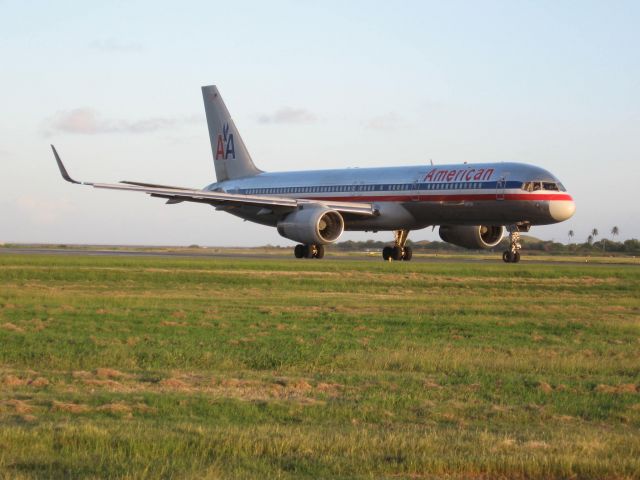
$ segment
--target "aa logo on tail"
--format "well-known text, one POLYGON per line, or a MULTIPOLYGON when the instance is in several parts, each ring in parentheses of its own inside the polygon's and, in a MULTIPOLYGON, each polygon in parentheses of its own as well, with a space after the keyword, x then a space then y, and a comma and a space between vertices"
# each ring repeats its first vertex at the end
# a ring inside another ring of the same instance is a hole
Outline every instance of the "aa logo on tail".
POLYGON ((229 126, 227 122, 223 126, 223 133, 218 135, 215 159, 217 160, 226 159, 235 159, 235 155, 233 134, 229 132, 229 126))

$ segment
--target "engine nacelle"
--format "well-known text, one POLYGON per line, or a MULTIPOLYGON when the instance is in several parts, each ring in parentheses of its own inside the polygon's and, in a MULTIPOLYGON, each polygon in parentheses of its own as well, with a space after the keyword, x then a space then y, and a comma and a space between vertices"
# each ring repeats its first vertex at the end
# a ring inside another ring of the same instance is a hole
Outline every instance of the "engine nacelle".
POLYGON ((504 233, 504 226, 486 226, 482 225, 476 226, 454 225, 442 225, 439 229, 439 234, 441 239, 446 242, 469 249, 488 249, 494 247, 500 243, 504 233))
POLYGON ((344 230, 344 221, 339 212, 327 208, 317 207, 305 207, 289 214, 277 224, 277 229, 280 235, 286 238, 305 244, 323 245, 331 243, 337 240, 344 230))

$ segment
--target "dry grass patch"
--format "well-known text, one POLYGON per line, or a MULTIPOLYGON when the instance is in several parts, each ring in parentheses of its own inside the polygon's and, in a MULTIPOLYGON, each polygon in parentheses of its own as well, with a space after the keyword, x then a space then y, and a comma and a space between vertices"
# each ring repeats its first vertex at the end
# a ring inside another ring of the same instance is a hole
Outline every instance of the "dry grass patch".
POLYGON ((24 329, 14 324, 9 322, 5 322, 4 324, 0 325, 0 329, 1 328, 5 330, 14 332, 19 333, 24 333, 25 331, 24 329))
POLYGON ((137 403, 133 406, 133 410, 140 413, 149 414, 157 413, 157 409, 155 407, 151 407, 143 403, 137 403))
POLYGON ((443 387, 433 380, 428 379, 423 382, 423 384, 424 388, 429 389, 439 389, 443 388, 443 387))
POLYGON ((40 388, 48 386, 50 383, 48 379, 44 377, 38 377, 28 382, 28 385, 36 388, 40 388))
POLYGON ((159 382, 160 387, 170 390, 187 391, 192 390, 191 386, 185 382, 177 378, 167 378, 169 379, 164 379, 159 382))
POLYGON ((97 368, 95 374, 97 377, 102 378, 120 378, 125 376, 125 374, 117 370, 109 368, 97 368))
POLYGON ((538 389, 545 393, 552 393, 554 389, 553 388, 550 384, 543 381, 539 381, 541 382, 538 382, 538 389))
POLYGON ((507 437, 498 442, 492 449, 493 452, 500 450, 507 450, 511 449, 517 445, 517 441, 511 437, 507 437))
POLYGON ((343 385, 336 383, 317 383, 316 390, 331 397, 337 397, 340 395, 343 388, 343 385))
POLYGON ((17 387, 26 385, 29 381, 27 379, 23 379, 13 375, 9 374, 10 375, 5 375, 2 381, 2 385, 9 387, 17 387))
POLYGON ((217 396, 252 401, 264 401, 275 400, 294 401, 307 404, 314 403, 323 403, 313 397, 314 392, 336 397, 340 394, 341 385, 328 383, 320 384, 315 388, 306 379, 290 379, 281 377, 270 381, 227 378, 213 381, 214 385, 210 392, 217 396))
POLYGON ((549 444, 543 441, 529 441, 525 443, 522 446, 528 449, 535 450, 545 450, 551 447, 550 446, 549 444))
POLYGON ((136 389, 125 385, 117 381, 109 379, 93 379, 89 378, 83 380, 83 384, 87 386, 93 387, 97 387, 111 391, 116 392, 130 392, 136 389))
POLYGON ((604 384, 600 384, 595 387, 594 391, 601 393, 611 393, 615 394, 636 393, 638 392, 638 387, 634 384, 609 385, 604 384))
POLYGON ((15 413, 20 414, 28 414, 33 412, 33 407, 26 402, 22 400, 16 399, 11 399, 4 402, 2 404, 12 408, 15 413))
POLYGON ((576 420, 576 418, 572 416, 568 415, 559 415, 554 417, 555 418, 560 421, 563 422, 572 422, 576 420))
POLYGON ((76 414, 86 413, 91 410, 89 406, 84 404, 68 403, 53 401, 51 408, 53 411, 73 413, 76 414))
POLYGON ((183 327, 188 326, 188 323, 186 322, 165 321, 164 321, 160 322, 161 327, 162 326, 179 327, 183 327))
POLYGON ((105 404, 98 407, 95 410, 99 412, 105 412, 113 414, 124 415, 130 415, 132 412, 132 407, 126 404, 122 403, 108 403, 110 404, 105 404))

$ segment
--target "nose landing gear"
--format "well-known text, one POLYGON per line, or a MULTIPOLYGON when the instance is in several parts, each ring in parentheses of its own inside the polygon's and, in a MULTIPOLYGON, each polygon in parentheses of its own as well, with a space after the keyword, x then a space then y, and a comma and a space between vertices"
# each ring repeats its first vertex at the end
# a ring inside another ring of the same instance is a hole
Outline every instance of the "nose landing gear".
POLYGON ((398 261, 402 260, 406 261, 410 261, 412 257, 412 250, 410 246, 406 246, 409 230, 396 230, 394 233, 394 246, 383 247, 382 254, 384 260, 394 260, 398 261))
POLYGON ((315 245, 297 244, 294 249, 294 254, 296 258, 315 258, 320 259, 324 257, 325 250, 323 245, 315 245))
POLYGON ((510 246, 509 250, 504 251, 502 257, 504 262, 509 263, 518 263, 520 260, 520 253, 519 251, 522 247, 520 243, 520 234, 519 229, 517 225, 508 226, 510 246))

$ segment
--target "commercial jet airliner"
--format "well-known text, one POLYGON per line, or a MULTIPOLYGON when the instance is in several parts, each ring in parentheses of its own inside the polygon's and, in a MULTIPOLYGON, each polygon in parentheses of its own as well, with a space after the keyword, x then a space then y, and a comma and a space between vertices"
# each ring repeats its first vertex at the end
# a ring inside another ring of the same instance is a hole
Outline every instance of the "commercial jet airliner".
POLYGON ((201 189, 195 189, 128 181, 114 184, 79 182, 70 177, 53 145, 52 149, 62 176, 68 182, 106 189, 135 191, 166 199, 168 204, 187 202, 204 203, 249 221, 277 228, 281 236, 299 243, 294 249, 295 258, 323 258, 325 245, 335 242, 344 231, 394 231, 394 243, 382 250, 382 258, 409 261, 413 251, 406 243, 410 231, 439 225, 439 235, 444 241, 470 249, 488 249, 498 245, 507 229, 511 245, 503 254, 503 261, 513 263, 520 261, 520 232, 528 232, 531 226, 557 223, 569 219, 575 211, 575 203, 560 181, 549 172, 536 166, 520 163, 502 163, 431 165, 265 173, 255 166, 223 101, 216 86, 204 86, 202 91, 217 181, 201 189))

